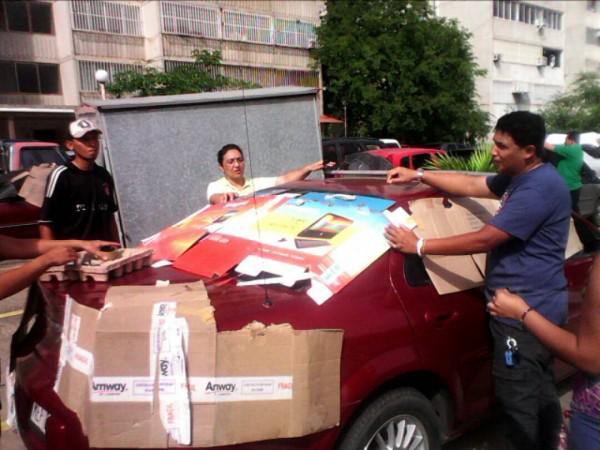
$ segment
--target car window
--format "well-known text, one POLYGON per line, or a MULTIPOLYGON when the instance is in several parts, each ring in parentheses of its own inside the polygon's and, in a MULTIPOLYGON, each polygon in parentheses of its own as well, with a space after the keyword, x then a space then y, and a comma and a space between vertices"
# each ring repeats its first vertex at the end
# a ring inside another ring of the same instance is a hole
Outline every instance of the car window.
POLYGON ((337 159, 336 148, 335 144, 327 144, 323 146, 323 160, 326 162, 332 161, 337 163, 337 159))
POLYGON ((369 150, 376 150, 382 148, 378 145, 374 144, 365 144, 365 147, 369 150))
POLYGON ((424 154, 419 154, 413 155, 413 168, 419 168, 421 167, 431 160, 432 156, 431 154, 427 153, 422 153, 424 154))
POLYGON ((404 276, 409 286, 414 287, 431 285, 432 283, 426 271, 422 258, 414 254, 404 254, 404 276))
POLYGON ((408 157, 403 157, 400 162, 400 166, 405 167, 410 167, 410 158, 408 157))
POLYGON ((52 146, 50 147, 21 147, 21 166, 24 168, 28 168, 34 165, 38 165, 44 163, 66 164, 67 160, 65 156, 61 154, 57 147, 52 146))
POLYGON ((343 143, 341 144, 342 152, 342 156, 343 156, 361 151, 361 150, 360 146, 356 143, 343 143))

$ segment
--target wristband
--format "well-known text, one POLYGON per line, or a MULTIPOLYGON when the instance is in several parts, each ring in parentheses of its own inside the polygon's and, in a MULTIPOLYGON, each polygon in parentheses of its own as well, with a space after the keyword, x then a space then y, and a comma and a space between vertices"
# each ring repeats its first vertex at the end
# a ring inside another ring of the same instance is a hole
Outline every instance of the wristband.
POLYGON ((520 322, 523 323, 528 313, 532 310, 533 310, 533 307, 529 306, 528 309, 523 312, 520 318, 520 322))
POLYGON ((418 182, 422 182, 423 176, 424 178, 425 173, 423 168, 418 168, 416 172, 417 172, 417 180, 418 182))
POLYGON ((417 254, 419 257, 423 257, 424 256, 423 249, 424 249, 425 239, 421 238, 419 238, 416 245, 416 250, 417 254))

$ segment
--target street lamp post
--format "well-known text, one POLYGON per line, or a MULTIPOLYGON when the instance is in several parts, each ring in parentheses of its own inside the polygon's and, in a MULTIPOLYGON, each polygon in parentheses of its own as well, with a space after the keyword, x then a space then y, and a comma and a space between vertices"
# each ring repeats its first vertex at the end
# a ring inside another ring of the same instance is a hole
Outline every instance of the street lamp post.
POLYGON ((100 87, 100 92, 102 100, 106 100, 106 94, 105 85, 109 78, 109 75, 107 71, 103 69, 99 69, 95 72, 94 76, 100 87))

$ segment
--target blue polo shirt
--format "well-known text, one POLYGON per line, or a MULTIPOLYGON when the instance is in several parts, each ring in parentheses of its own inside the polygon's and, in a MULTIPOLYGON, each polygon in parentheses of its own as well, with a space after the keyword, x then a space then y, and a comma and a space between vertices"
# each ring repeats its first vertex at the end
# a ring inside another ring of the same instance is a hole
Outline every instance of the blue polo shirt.
MULTIPOLYGON (((501 205, 490 224, 510 234, 512 238, 489 252, 486 279, 487 294, 491 295, 497 288, 506 288, 522 296, 527 303, 548 319, 557 324, 563 324, 567 318, 568 297, 566 289, 567 284, 564 272, 564 257, 568 236, 571 207, 570 194, 567 185, 552 165, 547 163, 516 177, 501 175, 487 177, 487 185, 492 192, 501 198, 501 205)), ((512 319, 498 319, 513 325, 518 324, 512 319)))

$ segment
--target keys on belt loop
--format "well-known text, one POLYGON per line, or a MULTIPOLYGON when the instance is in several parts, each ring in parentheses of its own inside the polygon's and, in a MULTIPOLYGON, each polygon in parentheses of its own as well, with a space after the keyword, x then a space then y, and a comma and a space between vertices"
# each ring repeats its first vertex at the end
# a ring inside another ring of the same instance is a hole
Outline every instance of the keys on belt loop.
POLYGON ((517 365, 519 361, 519 354, 517 341, 512 337, 508 336, 506 340, 506 349, 504 355, 505 359, 505 363, 507 367, 511 368, 517 365))

